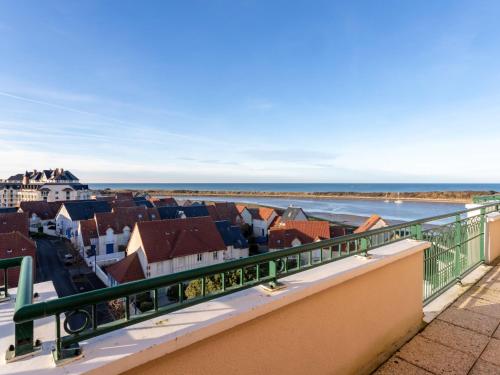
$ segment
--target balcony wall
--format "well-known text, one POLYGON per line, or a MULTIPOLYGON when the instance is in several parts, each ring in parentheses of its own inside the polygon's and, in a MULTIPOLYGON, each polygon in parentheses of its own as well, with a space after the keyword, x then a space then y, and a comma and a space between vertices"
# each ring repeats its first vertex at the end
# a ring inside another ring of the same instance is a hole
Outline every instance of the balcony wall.
POLYGON ((486 263, 490 264, 495 262, 500 256, 500 213, 492 213, 487 215, 486 225, 485 246, 485 259, 486 263))
POLYGON ((255 307, 253 313, 233 311, 233 319, 215 329, 204 340, 198 331, 191 334, 198 338, 183 348, 183 340, 179 340, 174 347, 167 342, 128 358, 120 363, 122 369, 138 362, 146 363, 130 370, 127 374, 205 374, 210 373, 237 374, 358 374, 369 373, 385 360, 420 329, 422 321, 423 250, 428 247, 428 243, 406 240, 372 251, 372 259, 367 260, 354 257, 284 278, 287 289, 274 293, 281 294, 280 298, 272 297, 263 305, 255 307))

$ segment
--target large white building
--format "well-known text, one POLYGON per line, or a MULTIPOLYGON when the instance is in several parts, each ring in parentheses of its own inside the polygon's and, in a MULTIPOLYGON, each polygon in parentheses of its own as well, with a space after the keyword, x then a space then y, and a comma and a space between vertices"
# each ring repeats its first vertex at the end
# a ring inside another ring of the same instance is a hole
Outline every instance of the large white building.
POLYGON ((90 199, 92 194, 87 185, 80 183, 78 178, 69 171, 59 168, 40 171, 35 170, 21 174, 14 175, 5 180, 0 180, 0 207, 18 207, 22 201, 41 201, 52 202, 74 200, 83 200, 90 199))

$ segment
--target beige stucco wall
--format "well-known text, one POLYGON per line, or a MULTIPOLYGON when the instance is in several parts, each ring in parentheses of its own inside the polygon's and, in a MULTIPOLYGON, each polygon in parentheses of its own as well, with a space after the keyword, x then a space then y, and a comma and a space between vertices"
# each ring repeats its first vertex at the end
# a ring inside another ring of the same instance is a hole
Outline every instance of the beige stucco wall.
POLYGON ((486 239, 485 237, 486 245, 486 249, 485 253, 486 263, 491 263, 495 262, 500 255, 500 214, 495 213, 493 214, 488 214, 487 218, 486 239))
POLYGON ((362 374, 371 372, 420 328, 422 320, 422 301, 423 255, 420 251, 297 301, 262 316, 133 369, 125 374, 255 374, 362 374))

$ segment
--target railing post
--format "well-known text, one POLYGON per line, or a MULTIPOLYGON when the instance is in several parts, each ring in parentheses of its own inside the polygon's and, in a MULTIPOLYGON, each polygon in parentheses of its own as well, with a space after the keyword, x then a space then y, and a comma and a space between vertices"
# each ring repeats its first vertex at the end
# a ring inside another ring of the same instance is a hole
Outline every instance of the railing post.
POLYGON ((411 237, 417 240, 421 240, 423 239, 422 228, 422 224, 417 224, 413 226, 411 226, 411 237))
MULTIPOLYGON (((33 303, 33 265, 31 256, 27 256, 22 259, 20 271, 16 298, 15 311, 17 311, 24 306, 29 305, 33 303)), ((15 324, 15 331, 14 356, 10 357, 12 353, 8 353, 8 359, 10 359, 28 354, 35 350, 34 343, 34 324, 32 320, 31 321, 15 324)))
POLYGON ((368 241, 366 237, 364 237, 360 239, 360 250, 362 251, 361 255, 366 257, 367 256, 368 256, 367 250, 368 248, 368 241))
POLYGON ((484 207, 480 209, 480 260, 483 261, 485 260, 485 236, 486 216, 486 211, 484 207))
POLYGON ((461 272, 460 260, 461 250, 462 230, 461 219, 460 215, 456 215, 455 220, 455 224, 454 249, 455 247, 454 256, 455 263, 454 265, 455 277, 457 278, 460 276, 461 272))
POLYGON ((269 263, 269 274, 270 280, 267 284, 263 285, 264 288, 268 290, 276 290, 280 289, 284 287, 284 285, 277 280, 278 268, 278 260, 270 260, 269 263))

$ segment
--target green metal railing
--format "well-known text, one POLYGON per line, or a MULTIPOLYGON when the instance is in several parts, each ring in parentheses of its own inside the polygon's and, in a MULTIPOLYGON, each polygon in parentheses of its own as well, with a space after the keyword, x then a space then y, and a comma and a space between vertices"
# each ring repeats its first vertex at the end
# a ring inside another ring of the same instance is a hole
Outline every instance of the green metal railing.
MULTIPOLYGON (((128 283, 112 287, 33 304, 26 301, 15 311, 14 318, 16 325, 32 324, 33 320, 49 316, 55 316, 56 342, 54 356, 57 361, 79 353, 78 343, 103 334, 174 311, 257 285, 267 283, 273 289, 279 282, 279 278, 355 255, 366 255, 370 250, 405 239, 427 240, 432 246, 424 252, 424 278, 423 287, 424 303, 428 302, 459 280, 484 260, 485 214, 499 210, 498 204, 490 204, 474 209, 466 210, 331 239, 306 245, 258 255, 183 272, 128 283), (106 322, 99 321, 98 311, 110 306, 113 310, 114 320, 106 322)), ((18 289, 28 289, 28 278, 21 278, 18 289)))
POLYGON ((2 298, 9 298, 8 287, 9 289, 9 283, 8 270, 14 268, 20 267, 23 259, 23 257, 13 257, 15 258, 0 259, 0 269, 3 270, 3 278, 4 282, 3 289, 3 293, 2 298))
POLYGON ((473 203, 482 204, 494 201, 500 201, 500 194, 495 194, 491 195, 477 196, 473 197, 473 203))

